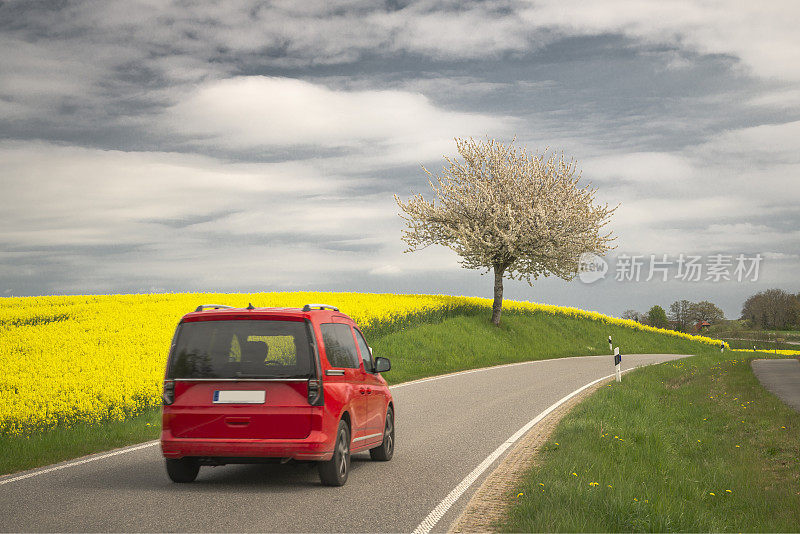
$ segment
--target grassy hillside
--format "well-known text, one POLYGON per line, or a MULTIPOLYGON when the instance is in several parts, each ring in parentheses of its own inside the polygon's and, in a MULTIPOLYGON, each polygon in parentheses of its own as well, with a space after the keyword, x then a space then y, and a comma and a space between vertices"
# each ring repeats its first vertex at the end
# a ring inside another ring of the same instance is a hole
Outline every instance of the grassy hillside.
POLYGON ((611 335, 615 346, 621 346, 623 353, 679 353, 692 354, 705 350, 717 350, 705 344, 688 339, 570 316, 540 312, 513 311, 505 314, 499 328, 489 324, 486 310, 477 310, 454 317, 443 318, 439 321, 424 322, 370 339, 375 355, 389 357, 394 368, 384 376, 392 384, 432 375, 507 363, 571 356, 610 354, 607 339, 611 335))

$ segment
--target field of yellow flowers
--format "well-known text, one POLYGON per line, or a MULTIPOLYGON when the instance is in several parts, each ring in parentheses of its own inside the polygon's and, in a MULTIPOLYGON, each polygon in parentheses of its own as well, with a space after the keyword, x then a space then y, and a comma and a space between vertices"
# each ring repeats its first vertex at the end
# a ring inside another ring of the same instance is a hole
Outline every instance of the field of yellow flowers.
MULTIPOLYGON (((181 316, 201 304, 212 303, 244 307, 251 303, 258 307, 300 307, 304 304, 322 302, 337 306, 367 330, 412 323, 422 317, 475 308, 490 310, 491 299, 435 295, 418 295, 290 292, 286 293, 225 294, 208 293, 25 297, 0 298, 0 435, 21 435, 61 425, 69 426, 75 423, 120 420, 160 404, 160 390, 170 339, 181 316)), ((505 301, 505 310, 565 315, 677 336, 715 345, 720 341, 669 331, 662 331, 633 322, 577 309, 523 302, 505 301)))

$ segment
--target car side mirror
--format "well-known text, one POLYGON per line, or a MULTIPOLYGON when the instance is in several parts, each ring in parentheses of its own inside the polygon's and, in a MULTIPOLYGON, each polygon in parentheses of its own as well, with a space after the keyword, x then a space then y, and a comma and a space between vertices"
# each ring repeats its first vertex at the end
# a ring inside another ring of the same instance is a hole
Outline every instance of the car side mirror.
POLYGON ((389 358, 380 357, 375 358, 374 372, 379 373, 389 371, 391 368, 391 364, 389 358))

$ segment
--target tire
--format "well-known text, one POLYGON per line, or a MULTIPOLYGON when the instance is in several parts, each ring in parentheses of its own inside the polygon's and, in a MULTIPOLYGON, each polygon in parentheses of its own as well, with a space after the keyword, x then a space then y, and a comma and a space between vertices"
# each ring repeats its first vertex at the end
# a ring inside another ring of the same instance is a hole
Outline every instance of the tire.
POLYGON ((390 406, 387 410, 384 432, 384 438, 382 444, 378 447, 369 450, 372 460, 383 461, 388 461, 392 459, 394 450, 395 440, 395 428, 394 424, 393 411, 390 406))
POLYGON ((320 479, 323 485, 330 486, 340 486, 344 485, 348 477, 350 465, 350 431, 346 422, 342 420, 339 423, 333 456, 330 461, 319 462, 318 469, 320 479))
POLYGON ((180 459, 166 459, 166 468, 168 476, 173 482, 180 483, 186 483, 193 482, 196 478, 198 474, 200 466, 198 461, 193 458, 182 458, 180 459))

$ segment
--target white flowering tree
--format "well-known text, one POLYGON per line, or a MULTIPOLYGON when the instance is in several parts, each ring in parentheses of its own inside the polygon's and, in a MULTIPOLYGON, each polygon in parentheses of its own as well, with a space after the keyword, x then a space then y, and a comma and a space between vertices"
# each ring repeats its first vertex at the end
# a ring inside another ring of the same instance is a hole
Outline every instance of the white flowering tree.
POLYGON ((447 246, 459 254, 463 267, 494 272, 494 298, 491 322, 499 326, 502 308, 503 278, 526 280, 530 286, 540 276, 554 275, 571 280, 578 272, 580 256, 585 253, 603 254, 611 249, 612 232, 603 230, 616 208, 595 202, 596 188, 578 186, 580 178, 574 162, 556 154, 529 155, 525 149, 491 140, 485 142, 456 138, 457 150, 463 161, 446 157, 447 166, 439 177, 425 169, 435 198, 427 202, 421 194, 415 194, 405 203, 395 196, 407 226, 402 237, 410 252, 436 244, 447 246))

